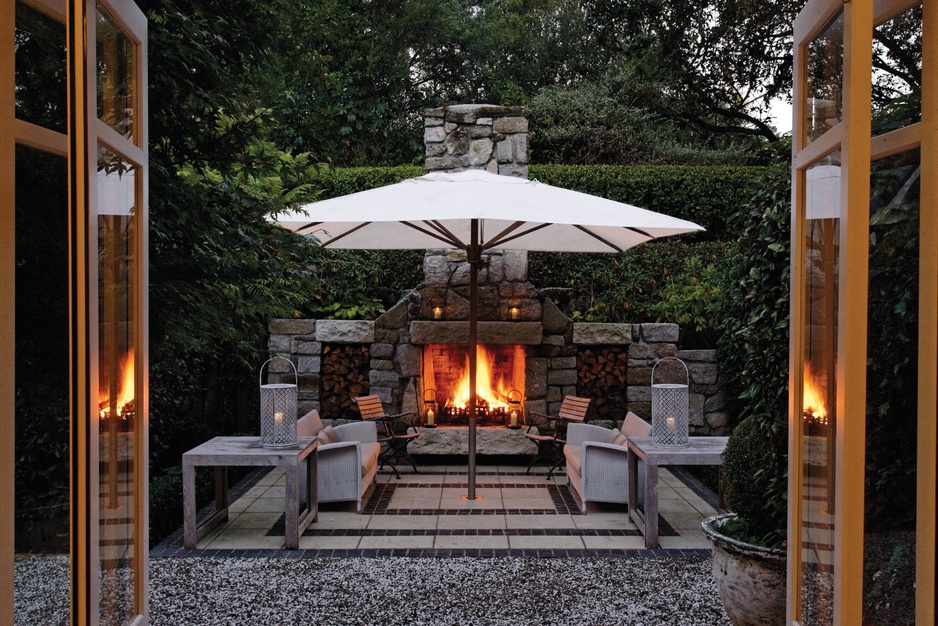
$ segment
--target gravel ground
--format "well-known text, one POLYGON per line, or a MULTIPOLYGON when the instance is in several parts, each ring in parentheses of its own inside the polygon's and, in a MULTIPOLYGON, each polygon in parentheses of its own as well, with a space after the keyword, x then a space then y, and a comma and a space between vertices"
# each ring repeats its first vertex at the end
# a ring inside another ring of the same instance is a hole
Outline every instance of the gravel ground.
MULTIPOLYGON (((720 626, 729 624, 713 584, 710 560, 705 558, 354 558, 332 559, 200 558, 155 558, 150 561, 150 624, 155 625, 261 625, 280 624, 477 626, 564 625, 720 626)), ((54 598, 65 599, 67 611, 67 573, 60 591, 53 590, 63 583, 60 571, 67 567, 67 560, 44 558, 16 559, 16 624, 56 624, 54 598)))

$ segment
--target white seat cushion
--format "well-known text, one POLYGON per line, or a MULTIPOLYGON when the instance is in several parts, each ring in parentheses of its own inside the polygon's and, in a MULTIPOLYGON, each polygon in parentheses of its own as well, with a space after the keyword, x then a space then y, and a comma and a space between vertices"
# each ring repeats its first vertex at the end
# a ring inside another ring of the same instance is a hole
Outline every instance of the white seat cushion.
POLYGON ((380 443, 363 442, 361 444, 362 462, 362 477, 373 467, 377 465, 378 459, 380 452, 380 443))

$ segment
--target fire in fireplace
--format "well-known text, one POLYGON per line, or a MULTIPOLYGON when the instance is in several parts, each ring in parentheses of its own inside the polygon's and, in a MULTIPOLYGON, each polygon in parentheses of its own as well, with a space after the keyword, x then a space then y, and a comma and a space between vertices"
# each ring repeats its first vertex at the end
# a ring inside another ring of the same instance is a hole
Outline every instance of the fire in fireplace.
MULTIPOLYGON (((520 345, 479 345, 477 356, 477 425, 498 426, 520 426, 521 413, 520 409, 524 396, 525 368, 525 348, 520 345)), ((423 348, 423 390, 434 389, 438 404, 438 425, 468 425, 469 374, 468 367, 468 347, 460 345, 429 344, 423 348)))

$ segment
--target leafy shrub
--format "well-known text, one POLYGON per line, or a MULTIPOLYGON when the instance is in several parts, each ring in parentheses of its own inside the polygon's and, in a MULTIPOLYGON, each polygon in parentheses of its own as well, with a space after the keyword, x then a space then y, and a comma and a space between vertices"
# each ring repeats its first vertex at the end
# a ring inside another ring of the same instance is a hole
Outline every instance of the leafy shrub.
POLYGON ((652 303, 651 310, 658 314, 658 321, 680 324, 682 332, 693 333, 706 347, 710 347, 716 339, 722 326, 722 321, 719 315, 724 293, 723 278, 713 263, 704 264, 699 257, 691 256, 686 262, 683 272, 675 276, 669 276, 659 296, 660 300, 652 303))
POLYGON ((787 520, 787 430, 780 427, 780 420, 775 416, 751 415, 736 426, 727 444, 723 457, 723 491, 727 506, 738 514, 738 520, 723 527, 725 533, 748 542, 773 547, 780 547, 785 540, 787 520))
POLYGON ((743 226, 738 251, 731 261, 733 268, 721 315, 726 330, 718 342, 718 361, 725 376, 732 414, 743 420, 733 430, 724 456, 723 483, 728 505, 739 514, 739 523, 723 527, 724 531, 742 540, 767 545, 778 545, 785 539, 787 520, 787 456, 790 270, 790 172, 787 166, 768 170, 749 201, 736 218, 743 226))

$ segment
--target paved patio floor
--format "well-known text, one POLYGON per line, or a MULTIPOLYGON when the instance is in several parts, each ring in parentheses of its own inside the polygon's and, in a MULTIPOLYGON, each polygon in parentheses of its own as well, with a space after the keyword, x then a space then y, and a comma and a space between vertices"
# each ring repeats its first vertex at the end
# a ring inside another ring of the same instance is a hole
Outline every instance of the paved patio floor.
POLYGON ((643 536, 628 518, 626 505, 590 503, 584 516, 562 473, 548 480, 544 469, 536 468, 527 476, 523 466, 477 465, 476 490, 481 499, 470 503, 463 498, 468 492, 468 472, 464 465, 419 466, 419 474, 403 473, 399 480, 387 471, 378 474, 362 514, 356 514, 353 503, 322 503, 319 518, 300 538, 299 550, 285 550, 283 536, 283 469, 259 470, 233 488, 228 522, 201 539, 196 551, 183 549, 181 528, 150 552, 152 557, 189 555, 325 557, 334 556, 653 556, 710 556, 710 547, 699 526, 702 518, 716 514, 717 496, 680 468, 661 469, 659 481, 660 525, 660 550, 645 550, 643 536))

